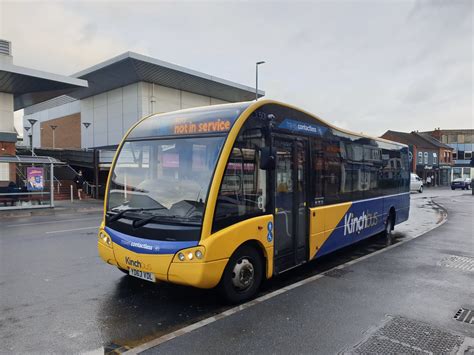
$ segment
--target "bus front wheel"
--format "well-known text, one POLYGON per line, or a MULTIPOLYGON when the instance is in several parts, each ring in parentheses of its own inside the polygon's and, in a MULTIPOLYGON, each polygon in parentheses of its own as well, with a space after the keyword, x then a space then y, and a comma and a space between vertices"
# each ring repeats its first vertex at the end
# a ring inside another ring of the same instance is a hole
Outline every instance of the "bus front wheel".
POLYGON ((225 269, 219 285, 219 291, 230 303, 240 303, 251 298, 257 293, 263 278, 263 263, 262 258, 255 248, 248 246, 243 246, 236 251, 229 260, 225 269))

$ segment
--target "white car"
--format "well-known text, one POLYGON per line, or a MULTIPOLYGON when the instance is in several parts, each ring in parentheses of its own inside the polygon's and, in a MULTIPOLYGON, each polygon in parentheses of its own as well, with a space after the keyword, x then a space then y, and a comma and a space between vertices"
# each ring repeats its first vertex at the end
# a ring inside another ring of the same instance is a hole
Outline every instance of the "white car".
POLYGON ((410 175, 410 191, 417 191, 420 193, 424 192, 423 191, 423 183, 422 179, 416 174, 412 173, 410 175))

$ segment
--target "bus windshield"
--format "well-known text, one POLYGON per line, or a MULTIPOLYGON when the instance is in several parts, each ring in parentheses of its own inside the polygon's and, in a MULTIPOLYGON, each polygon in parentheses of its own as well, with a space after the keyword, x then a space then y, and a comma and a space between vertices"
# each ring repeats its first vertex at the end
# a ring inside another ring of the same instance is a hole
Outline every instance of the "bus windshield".
POLYGON ((225 136, 212 136, 214 137, 160 139, 136 141, 128 141, 124 143, 115 164, 110 180, 108 196, 108 211, 127 218, 138 210, 143 217, 155 222, 174 223, 201 223, 211 178, 222 146, 224 142, 225 136))

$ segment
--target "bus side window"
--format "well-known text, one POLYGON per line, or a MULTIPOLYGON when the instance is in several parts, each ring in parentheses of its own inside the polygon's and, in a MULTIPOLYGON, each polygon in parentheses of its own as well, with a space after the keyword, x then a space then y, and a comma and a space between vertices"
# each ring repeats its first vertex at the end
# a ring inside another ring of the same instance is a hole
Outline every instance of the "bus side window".
POLYGON ((227 163, 218 197, 214 214, 213 231, 214 232, 245 219, 260 215, 265 214, 267 201, 267 171, 259 169, 260 163, 260 156, 259 151, 265 144, 264 139, 260 131, 253 129, 252 134, 248 134, 249 130, 248 126, 252 124, 252 120, 249 120, 240 132, 227 163))

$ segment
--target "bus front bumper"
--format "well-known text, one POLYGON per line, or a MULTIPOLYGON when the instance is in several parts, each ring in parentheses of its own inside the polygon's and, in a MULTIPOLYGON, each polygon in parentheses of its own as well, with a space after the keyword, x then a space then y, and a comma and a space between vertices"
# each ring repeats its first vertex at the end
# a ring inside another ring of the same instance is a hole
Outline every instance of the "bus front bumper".
POLYGON ((228 259, 223 259, 219 260, 206 262, 187 262, 173 261, 170 266, 168 273, 168 280, 173 283, 207 289, 217 286, 225 269, 228 259))
POLYGON ((219 283, 227 263, 228 259, 223 259, 215 261, 203 262, 182 262, 175 259, 175 255, 154 255, 138 254, 128 250, 114 243, 108 245, 101 240, 98 241, 98 251, 101 258, 107 263, 128 271, 131 266, 127 265, 126 260, 139 260, 141 266, 140 270, 153 273, 157 280, 169 282, 194 287, 207 289, 215 287, 219 283))

